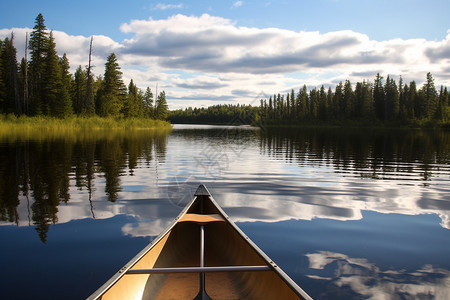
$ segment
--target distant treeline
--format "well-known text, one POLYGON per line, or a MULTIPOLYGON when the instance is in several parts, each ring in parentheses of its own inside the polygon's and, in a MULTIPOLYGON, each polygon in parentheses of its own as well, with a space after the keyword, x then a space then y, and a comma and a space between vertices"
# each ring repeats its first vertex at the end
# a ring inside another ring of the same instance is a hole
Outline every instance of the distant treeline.
POLYGON ((436 89, 432 74, 428 72, 426 81, 420 89, 414 81, 404 85, 402 77, 397 82, 388 75, 385 82, 378 73, 373 83, 368 81, 357 82, 355 86, 348 80, 339 83, 333 91, 331 87, 327 89, 322 85, 319 89, 315 88, 308 90, 305 84, 297 93, 293 90, 285 95, 276 94, 266 99, 261 99, 259 107, 244 105, 217 105, 206 108, 190 108, 169 112, 169 120, 173 123, 243 124, 265 125, 286 125, 293 126, 318 123, 327 124, 372 124, 384 123, 402 125, 441 125, 450 123, 450 105, 447 87, 441 86, 439 90, 436 89))
POLYGON ((401 76, 398 82, 388 76, 383 84, 383 78, 378 73, 373 83, 367 81, 357 82, 354 90, 350 81, 340 82, 332 92, 331 86, 326 90, 323 85, 320 89, 315 88, 308 91, 305 84, 296 94, 293 90, 285 96, 280 94, 261 100, 260 109, 260 117, 269 123, 275 124, 279 123, 288 124, 305 121, 323 121, 328 122, 337 120, 376 121, 383 121, 395 123, 405 123, 419 121, 425 121, 448 122, 450 117, 450 111, 447 88, 442 86, 438 92, 435 86, 432 74, 428 72, 426 82, 419 90, 413 80, 410 84, 404 84, 401 76))
POLYGON ((122 117, 140 117, 162 119, 166 119, 168 110, 164 90, 155 99, 151 90, 148 86, 145 91, 138 88, 131 79, 128 87, 123 83, 121 70, 114 53, 110 54, 107 59, 104 76, 94 78, 91 71, 90 63, 90 55, 86 57, 86 62, 90 64, 86 68, 78 67, 73 75, 69 71, 70 65, 65 53, 61 58, 57 55, 56 46, 52 32, 47 30, 42 14, 39 14, 35 21, 35 25, 26 46, 31 56, 29 60, 24 57, 18 65, 16 56, 17 51, 14 45, 14 34, 4 40, 0 40, 0 113, 9 114, 35 116, 49 116, 63 118, 75 114, 81 116, 122 117))
POLYGON ((226 104, 222 105, 216 105, 205 108, 194 108, 190 107, 185 109, 181 109, 169 112, 168 120, 172 123, 179 124, 228 124, 241 125, 254 123, 255 116, 258 116, 260 108, 248 105, 237 105, 226 104))

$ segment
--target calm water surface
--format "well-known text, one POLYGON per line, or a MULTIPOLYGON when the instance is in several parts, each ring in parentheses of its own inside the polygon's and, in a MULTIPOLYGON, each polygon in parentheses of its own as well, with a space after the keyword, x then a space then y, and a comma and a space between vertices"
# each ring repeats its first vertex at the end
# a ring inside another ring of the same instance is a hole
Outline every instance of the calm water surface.
POLYGON ((417 131, 297 130, 263 130, 245 127, 176 125, 169 135, 145 132, 119 133, 96 132, 83 135, 25 137, 16 136, 0 137, 0 299, 83 299, 93 292, 164 229, 191 198, 199 183, 204 183, 230 217, 294 280, 315 299, 450 299, 450 133, 417 131))

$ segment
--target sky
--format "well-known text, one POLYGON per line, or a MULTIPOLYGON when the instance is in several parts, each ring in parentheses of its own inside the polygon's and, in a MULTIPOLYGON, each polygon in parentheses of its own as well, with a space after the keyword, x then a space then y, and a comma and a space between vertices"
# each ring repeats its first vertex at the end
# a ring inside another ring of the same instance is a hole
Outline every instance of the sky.
POLYGON ((429 71, 434 75, 436 85, 450 86, 450 1, 446 0, 355 0, 209 1, 89 0, 66 1, 34 0, 20 0, 20 5, 13 1, 0 1, 0 40, 10 36, 13 30, 19 59, 24 56, 25 33, 31 32, 38 14, 43 14, 47 28, 53 31, 59 56, 67 53, 72 72, 80 65, 87 66, 90 39, 93 35, 93 70, 96 75, 103 74, 106 57, 114 51, 118 59, 126 85, 132 79, 141 88, 165 90, 170 109, 208 106, 218 104, 258 104, 260 99, 276 93, 286 93, 292 89, 296 91, 305 84, 310 88, 323 86, 333 88, 341 81, 349 80, 353 83, 365 80, 373 81, 377 72, 386 79, 388 75, 397 79, 401 76, 406 84, 414 80, 421 86, 429 71))

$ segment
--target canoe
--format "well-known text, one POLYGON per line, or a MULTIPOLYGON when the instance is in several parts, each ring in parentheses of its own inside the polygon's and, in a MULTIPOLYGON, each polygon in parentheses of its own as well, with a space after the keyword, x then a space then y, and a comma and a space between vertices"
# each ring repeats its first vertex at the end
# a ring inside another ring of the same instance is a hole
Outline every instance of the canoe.
POLYGON ((193 198, 171 225, 87 299, 251 299, 311 299, 311 297, 290 278, 234 224, 213 198, 205 186, 201 184, 196 191, 193 198))

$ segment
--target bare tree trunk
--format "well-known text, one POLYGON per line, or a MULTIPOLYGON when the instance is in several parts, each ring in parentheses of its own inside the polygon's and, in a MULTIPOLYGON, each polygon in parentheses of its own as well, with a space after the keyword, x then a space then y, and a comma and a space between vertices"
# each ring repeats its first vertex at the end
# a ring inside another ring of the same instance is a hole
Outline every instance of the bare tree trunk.
POLYGON ((28 45, 28 32, 26 33, 25 52, 25 57, 24 55, 25 61, 25 68, 24 73, 25 71, 24 78, 24 110, 25 114, 29 115, 28 95, 28 63, 27 59, 28 45))
POLYGON ((88 109, 90 96, 91 92, 91 74, 90 76, 91 70, 91 60, 92 50, 93 36, 91 36, 90 45, 89 55, 89 59, 87 71, 87 81, 86 92, 85 109, 86 113, 88 113, 88 109))

